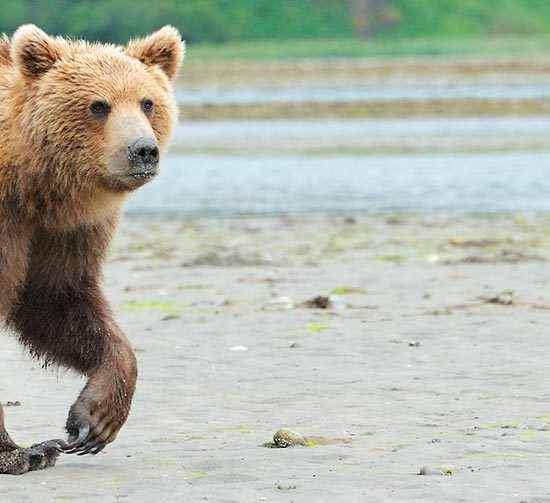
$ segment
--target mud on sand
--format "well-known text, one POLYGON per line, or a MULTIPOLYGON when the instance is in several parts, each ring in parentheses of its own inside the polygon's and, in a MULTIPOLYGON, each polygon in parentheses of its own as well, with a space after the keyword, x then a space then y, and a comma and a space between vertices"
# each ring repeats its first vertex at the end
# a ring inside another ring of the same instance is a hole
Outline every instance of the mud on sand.
MULTIPOLYGON (((398 215, 380 217, 171 222, 125 221, 107 269, 107 289, 119 320, 138 350, 140 377, 133 411, 117 442, 96 457, 61 456, 56 468, 0 481, 0 502, 119 501, 311 502, 460 501, 495 502, 546 501, 550 496, 546 475, 550 469, 550 394, 547 387, 550 313, 549 218, 520 216, 451 218, 398 215), (292 428, 309 440, 306 445, 270 449, 263 447, 280 427, 292 428), (319 296, 330 297, 325 309, 304 302, 319 296)), ((21 403, 6 410, 8 424, 15 439, 26 444, 60 435, 66 412, 83 383, 69 374, 43 371, 9 337, 2 337, 1 400, 21 403)))

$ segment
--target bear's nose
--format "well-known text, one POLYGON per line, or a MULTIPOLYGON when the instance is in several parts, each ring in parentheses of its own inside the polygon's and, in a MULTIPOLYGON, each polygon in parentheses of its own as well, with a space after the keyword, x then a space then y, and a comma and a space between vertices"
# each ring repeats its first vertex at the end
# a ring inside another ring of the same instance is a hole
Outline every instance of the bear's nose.
POLYGON ((159 150, 156 141, 150 138, 141 138, 136 141, 127 147, 127 153, 128 159, 133 167, 146 169, 157 164, 159 160, 159 150))

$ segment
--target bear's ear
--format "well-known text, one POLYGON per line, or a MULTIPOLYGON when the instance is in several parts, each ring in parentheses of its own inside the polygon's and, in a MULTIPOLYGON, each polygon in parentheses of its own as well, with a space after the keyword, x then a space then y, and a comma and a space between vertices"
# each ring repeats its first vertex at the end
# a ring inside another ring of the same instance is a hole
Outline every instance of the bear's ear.
POLYGON ((48 71, 63 54, 64 42, 58 38, 54 39, 34 25, 28 24, 20 27, 14 34, 12 40, 11 58, 19 69, 24 75, 32 78, 40 75, 48 71))
POLYGON ((156 65, 160 67, 172 82, 176 78, 184 56, 185 50, 185 45, 177 29, 171 26, 165 26, 158 31, 144 38, 133 40, 129 42, 126 50, 126 54, 137 59, 148 66, 156 65))

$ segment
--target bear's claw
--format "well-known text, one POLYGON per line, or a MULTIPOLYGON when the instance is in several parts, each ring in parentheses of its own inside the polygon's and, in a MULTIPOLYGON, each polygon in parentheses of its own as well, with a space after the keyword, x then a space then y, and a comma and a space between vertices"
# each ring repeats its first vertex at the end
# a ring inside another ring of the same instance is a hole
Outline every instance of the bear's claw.
POLYGON ((87 444, 92 433, 89 425, 77 426, 75 425, 70 428, 69 433, 69 439, 67 445, 64 449, 64 452, 68 454, 80 453, 87 444))
POLYGON ((77 438, 73 435, 70 438, 68 443, 63 447, 63 451, 68 454, 76 454, 80 456, 88 454, 95 455, 104 449, 106 445, 112 441, 113 432, 109 425, 104 426, 103 429, 95 428, 91 429, 89 425, 87 425, 80 428, 77 438))
POLYGON ((135 383, 135 359, 131 358, 127 377, 113 376, 108 372, 98 373, 91 377, 89 381, 70 410, 66 425, 66 429, 68 433, 68 445, 63 449, 65 453, 82 455, 99 453, 108 444, 114 441, 127 417, 135 383), (114 381, 117 386, 112 386, 114 381))

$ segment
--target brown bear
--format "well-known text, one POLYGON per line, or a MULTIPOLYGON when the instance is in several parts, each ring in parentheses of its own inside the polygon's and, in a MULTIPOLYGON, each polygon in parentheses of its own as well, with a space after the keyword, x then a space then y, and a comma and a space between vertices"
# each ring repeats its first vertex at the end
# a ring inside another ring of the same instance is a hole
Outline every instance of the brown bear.
POLYGON ((22 449, 11 438, 5 429, 3 412, 0 405, 0 473, 16 474, 53 465, 59 452, 96 454, 113 441, 128 417, 137 377, 136 359, 131 345, 114 320, 102 290, 102 266, 120 216, 122 205, 128 194, 152 179, 157 173, 160 154, 166 147, 177 118, 177 108, 172 87, 183 58, 184 45, 176 28, 167 26, 145 38, 132 41, 125 47, 50 37, 32 24, 19 27, 11 39, 3 35, 0 41, 0 318, 43 363, 67 367, 87 376, 87 383, 70 410, 66 425, 69 441, 53 440, 22 449))

